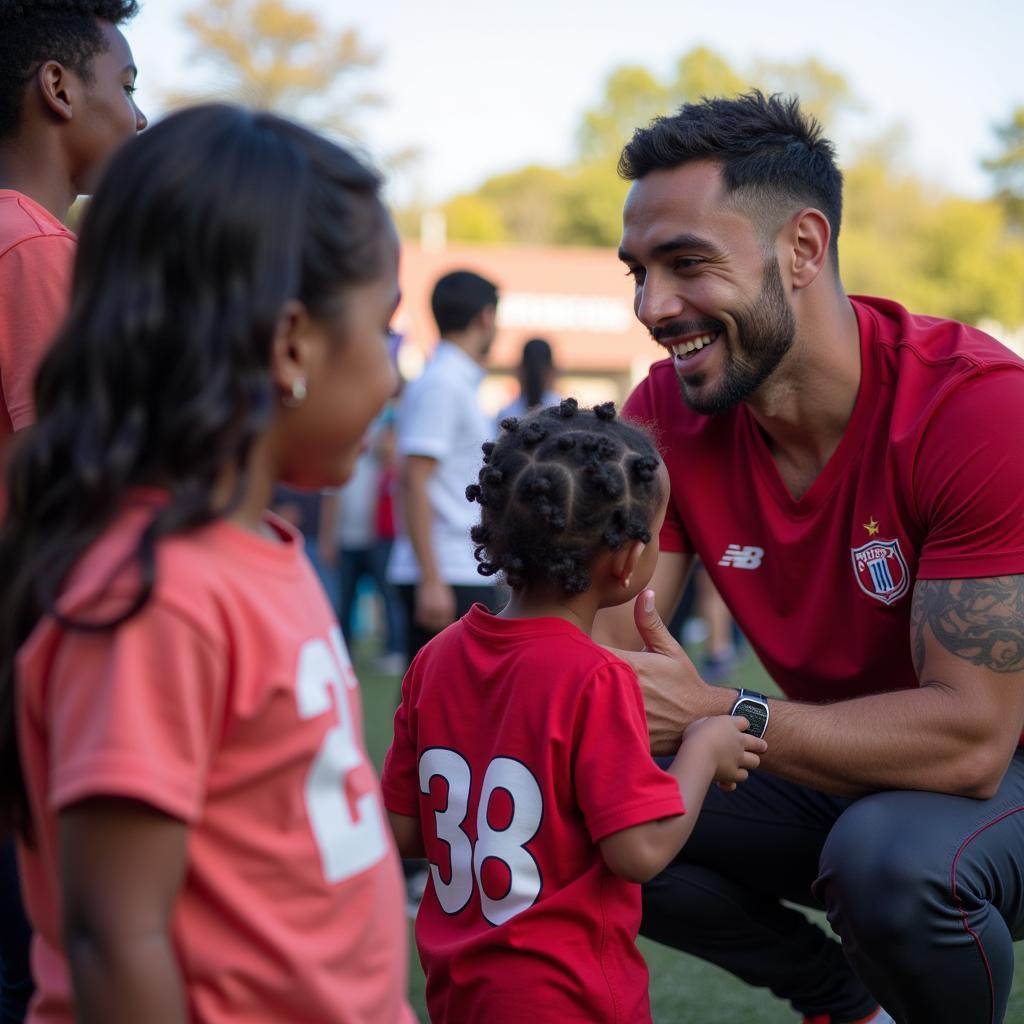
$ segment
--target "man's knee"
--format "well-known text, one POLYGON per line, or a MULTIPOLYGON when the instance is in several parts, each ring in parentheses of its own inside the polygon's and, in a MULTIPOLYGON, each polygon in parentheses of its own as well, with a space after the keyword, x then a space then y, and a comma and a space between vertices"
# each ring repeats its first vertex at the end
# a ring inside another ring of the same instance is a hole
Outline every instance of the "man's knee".
POLYGON ((839 817, 823 848, 814 893, 825 905, 832 925, 846 941, 853 934, 889 946, 923 927, 931 911, 942 898, 941 869, 926 838, 909 826, 899 793, 882 793, 858 800, 839 817))

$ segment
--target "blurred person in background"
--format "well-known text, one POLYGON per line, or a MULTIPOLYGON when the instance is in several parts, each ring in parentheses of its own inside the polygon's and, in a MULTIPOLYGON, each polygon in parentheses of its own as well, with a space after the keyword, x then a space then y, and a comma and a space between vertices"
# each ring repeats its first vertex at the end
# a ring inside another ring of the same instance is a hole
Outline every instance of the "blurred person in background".
POLYGON ((549 342, 541 338, 532 338, 524 344, 517 374, 520 387, 520 395, 498 413, 497 424, 509 417, 519 417, 536 408, 557 405, 561 396, 553 389, 556 377, 552 348, 549 342))
MULTIPOLYGON (((30 424, 34 417, 33 387, 36 369, 66 311, 76 239, 63 222, 78 194, 89 194, 113 149, 147 125, 133 99, 136 71, 130 47, 118 27, 137 12, 135 0, 37 0, 31 3, 0 0, 0 475, 12 435, 30 424)), ((13 843, 0 835, 0 1023, 21 1022, 32 990, 28 958, 29 930, 20 899, 13 843)), ((4 485, 0 481, 0 515, 5 504, 4 485)))
POLYGON ((431 305, 441 338, 422 375, 405 386, 398 407, 397 438, 400 509, 397 534, 388 565, 388 579, 396 585, 406 613, 406 657, 409 664, 423 644, 479 602, 494 609, 496 594, 494 581, 480 578, 469 533, 476 519, 465 497, 465 488, 475 480, 481 463, 481 445, 493 435, 493 423, 480 406, 478 391, 496 331, 498 292, 496 284, 469 270, 456 270, 440 277, 432 292, 431 305))
POLYGON ((322 506, 327 496, 318 491, 298 490, 279 483, 273 488, 270 510, 293 526, 301 533, 306 553, 332 605, 337 605, 338 583, 333 563, 322 558, 323 548, 320 542, 321 534, 322 506))
POLYGON ((375 667, 385 674, 400 675, 405 668, 404 611, 394 587, 387 579, 386 568, 394 538, 393 491, 395 479, 395 408, 390 403, 370 428, 366 442, 367 448, 359 458, 350 481, 338 491, 325 494, 322 498, 320 528, 320 560, 336 578, 338 617, 346 640, 352 650, 361 624, 358 603, 362 582, 369 580, 374 587, 382 605, 384 630, 375 667))

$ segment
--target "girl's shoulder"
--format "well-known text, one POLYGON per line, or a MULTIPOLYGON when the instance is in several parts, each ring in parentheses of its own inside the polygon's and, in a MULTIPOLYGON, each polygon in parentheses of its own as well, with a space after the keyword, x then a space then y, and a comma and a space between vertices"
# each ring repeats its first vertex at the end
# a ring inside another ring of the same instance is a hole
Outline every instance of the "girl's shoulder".
POLYGON ((222 519, 157 541, 148 565, 141 544, 158 511, 159 502, 144 499, 128 501, 110 525, 84 553, 68 577, 57 605, 61 612, 72 616, 85 610, 100 616, 123 605, 126 597, 137 594, 145 579, 152 580, 152 601, 177 607, 201 617, 226 594, 273 590, 275 582, 303 576, 302 538, 285 523, 273 518, 274 539, 258 536, 222 519))

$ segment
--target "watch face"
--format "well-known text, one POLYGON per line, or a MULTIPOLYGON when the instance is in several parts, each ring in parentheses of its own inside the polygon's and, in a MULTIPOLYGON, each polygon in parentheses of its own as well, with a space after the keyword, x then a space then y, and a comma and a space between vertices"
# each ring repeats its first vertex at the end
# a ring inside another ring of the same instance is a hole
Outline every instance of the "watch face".
POLYGON ((749 733, 760 738, 765 730, 768 718, 768 709, 759 702, 748 698, 738 700, 732 711, 732 715, 744 717, 749 723, 749 733))

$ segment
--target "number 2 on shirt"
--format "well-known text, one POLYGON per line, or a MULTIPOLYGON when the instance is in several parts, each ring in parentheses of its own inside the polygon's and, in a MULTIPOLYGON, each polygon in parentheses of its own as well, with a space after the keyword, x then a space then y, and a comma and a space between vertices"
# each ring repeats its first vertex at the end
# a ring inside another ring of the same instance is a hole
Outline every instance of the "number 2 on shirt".
POLYGON ((473 892, 474 879, 479 890, 482 913, 486 920, 498 927, 533 904, 541 892, 542 882, 537 863, 525 847, 537 833, 543 816, 543 801, 540 787, 532 774, 521 762, 507 757, 497 757, 490 761, 485 773, 476 816, 477 836, 475 848, 462 826, 467 818, 472 775, 469 763, 456 751, 445 748, 428 748, 419 759, 419 780, 421 792, 429 796, 432 778, 439 777, 447 784, 447 802, 444 808, 434 810, 437 839, 449 847, 451 874, 449 882, 443 880, 437 865, 431 863, 430 870, 441 908, 448 914, 456 914, 468 904, 473 892), (496 899, 488 894, 482 882, 483 864, 491 858, 501 861, 509 872, 510 884, 506 893, 496 899), (507 828, 493 829, 487 819, 491 796, 499 789, 506 791, 511 798, 513 811, 507 828))
POLYGON ((320 637, 306 642, 299 653, 295 692, 300 716, 305 719, 329 713, 333 699, 338 723, 328 731, 306 777, 305 802, 312 830, 319 848, 323 873, 329 883, 336 883, 366 870, 384 857, 389 849, 379 803, 373 789, 357 798, 354 814, 345 792, 345 779, 349 772, 365 764, 365 756, 357 739, 346 687, 355 687, 356 683, 338 626, 330 632, 330 645, 320 637))

